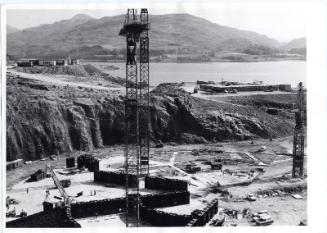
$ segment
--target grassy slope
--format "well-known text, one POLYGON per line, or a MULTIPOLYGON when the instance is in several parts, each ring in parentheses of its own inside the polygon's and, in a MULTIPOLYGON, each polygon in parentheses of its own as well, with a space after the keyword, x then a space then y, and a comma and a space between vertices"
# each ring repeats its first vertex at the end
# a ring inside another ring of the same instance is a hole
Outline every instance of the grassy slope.
MULTIPOLYGON (((78 20, 74 19, 61 21, 36 27, 30 28, 8 35, 7 39, 8 43, 8 54, 20 57, 26 53, 26 57, 63 56, 72 51, 78 52, 78 48, 86 48, 82 46, 89 46, 100 45, 109 50, 117 49, 120 50, 125 48, 125 40, 121 37, 118 34, 123 25, 125 15, 117 15, 119 16, 107 17, 96 19, 89 18, 78 20)), ((189 53, 196 51, 208 50, 211 51, 223 48, 227 44, 232 45, 228 49, 234 49, 243 50, 251 43, 274 47, 280 46, 279 42, 266 36, 253 32, 240 30, 212 23, 204 19, 187 14, 169 14, 165 15, 151 15, 149 19, 151 26, 150 34, 151 42, 151 49, 177 50, 181 52, 185 51, 189 53)))

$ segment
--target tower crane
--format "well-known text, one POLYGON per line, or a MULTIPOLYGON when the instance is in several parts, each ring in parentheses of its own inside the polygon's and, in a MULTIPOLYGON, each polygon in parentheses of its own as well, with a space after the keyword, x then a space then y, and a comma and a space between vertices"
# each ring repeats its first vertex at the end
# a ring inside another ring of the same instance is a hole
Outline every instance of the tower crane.
POLYGON ((120 31, 119 35, 126 37, 126 86, 125 109, 125 170, 126 180, 125 184, 126 196, 126 226, 133 226, 136 221, 136 226, 139 226, 140 196, 139 188, 140 179, 148 175, 149 171, 149 40, 148 33, 149 29, 148 14, 147 9, 142 9, 139 16, 136 9, 128 9, 123 27, 120 31), (136 186, 131 184, 130 175, 136 175, 136 186), (139 56, 137 56, 137 47, 138 43, 140 47, 139 56), (138 74, 138 67, 137 60, 139 60, 140 70, 138 74))
POLYGON ((293 145, 293 160, 292 177, 294 178, 299 177, 303 177, 304 175, 304 148, 305 138, 306 106, 303 85, 301 81, 298 86, 297 99, 297 109, 295 113, 295 123, 293 145))

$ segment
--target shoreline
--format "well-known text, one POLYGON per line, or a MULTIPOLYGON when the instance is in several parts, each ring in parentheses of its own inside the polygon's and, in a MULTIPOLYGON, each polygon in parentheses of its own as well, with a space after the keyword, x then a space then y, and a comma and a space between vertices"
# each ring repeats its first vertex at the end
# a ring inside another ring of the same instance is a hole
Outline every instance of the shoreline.
MULTIPOLYGON (((189 64, 197 63, 204 64, 209 63, 207 64, 214 63, 251 63, 270 62, 277 62, 296 61, 301 61, 305 62, 308 60, 306 59, 270 59, 246 60, 236 60, 238 61, 233 60, 229 60, 221 59, 222 60, 217 59, 219 60, 207 61, 178 61, 174 60, 156 61, 152 61, 150 60, 151 63, 179 63, 184 64, 191 63, 189 64)), ((83 63, 93 62, 102 63, 123 63, 126 61, 124 60, 106 60, 86 59, 81 59, 79 60, 83 63)))

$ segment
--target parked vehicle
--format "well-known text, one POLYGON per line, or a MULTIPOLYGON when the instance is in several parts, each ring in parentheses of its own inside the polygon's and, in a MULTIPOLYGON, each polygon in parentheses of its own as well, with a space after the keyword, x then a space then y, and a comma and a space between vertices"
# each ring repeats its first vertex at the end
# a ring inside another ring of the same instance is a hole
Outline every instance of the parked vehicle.
POLYGON ((252 220, 254 221, 257 226, 264 226, 272 224, 274 222, 272 217, 270 216, 266 210, 264 210, 253 214, 252 216, 252 220))
POLYGON ((260 219, 255 220, 256 225, 259 226, 263 226, 270 225, 274 222, 271 216, 267 214, 268 215, 264 215, 259 218, 260 219))
POLYGON ((248 194, 247 196, 247 200, 252 201, 256 201, 256 199, 255 195, 251 194, 248 194))
POLYGON ((260 211, 252 214, 252 220, 254 221, 258 219, 263 216, 268 215, 268 212, 265 210, 261 211, 260 211))

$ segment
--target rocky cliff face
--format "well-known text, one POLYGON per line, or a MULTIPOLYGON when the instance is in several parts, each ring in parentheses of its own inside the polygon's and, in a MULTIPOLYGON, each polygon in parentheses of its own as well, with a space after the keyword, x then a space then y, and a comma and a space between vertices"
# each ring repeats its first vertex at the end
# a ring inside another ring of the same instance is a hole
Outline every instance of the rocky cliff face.
MULTIPOLYGON (((113 95, 110 91, 52 85, 30 80, 14 78, 7 74, 7 161, 19 158, 31 160, 75 150, 89 151, 103 146, 124 143, 124 113, 123 96, 113 95)), ((164 142, 191 143, 204 143, 208 141, 241 140, 257 137, 265 138, 290 135, 293 130, 292 120, 286 117, 270 115, 255 107, 216 102, 195 98, 180 89, 175 85, 161 85, 151 93, 151 133, 152 141, 160 140, 164 142)))
POLYGON ((293 133, 293 119, 286 115, 273 116, 268 114, 262 109, 256 107, 243 105, 233 104, 226 102, 217 102, 196 98, 191 96, 187 93, 169 84, 163 84, 156 88, 152 93, 152 101, 153 105, 151 117, 152 130, 152 134, 155 139, 159 138, 164 141, 168 141, 172 140, 181 143, 204 143, 208 141, 243 140, 258 137, 264 138, 285 136, 293 133))

